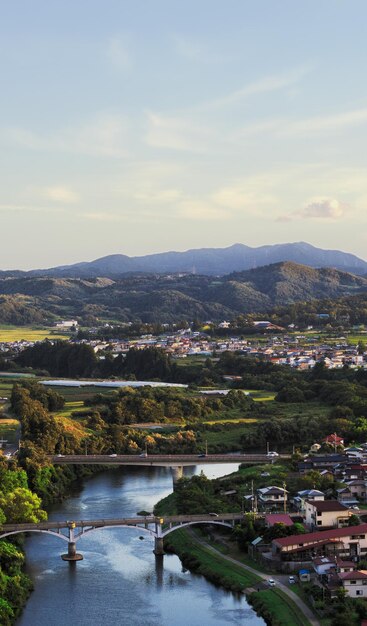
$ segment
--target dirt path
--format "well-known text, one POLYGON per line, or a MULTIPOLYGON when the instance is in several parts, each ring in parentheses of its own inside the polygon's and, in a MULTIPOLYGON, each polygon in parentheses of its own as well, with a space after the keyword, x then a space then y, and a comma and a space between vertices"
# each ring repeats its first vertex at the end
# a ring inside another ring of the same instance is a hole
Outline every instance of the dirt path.
POLYGON ((271 577, 276 581, 276 587, 284 593, 294 602, 307 618, 312 626, 321 626, 319 621, 311 610, 303 601, 300 597, 281 581, 281 578, 285 578, 274 574, 266 575, 259 571, 249 566, 244 564, 237 560, 220 552, 203 540, 199 538, 191 532, 190 532, 196 541, 201 544, 207 549, 224 559, 235 564, 235 565, 256 575, 266 581, 271 577))

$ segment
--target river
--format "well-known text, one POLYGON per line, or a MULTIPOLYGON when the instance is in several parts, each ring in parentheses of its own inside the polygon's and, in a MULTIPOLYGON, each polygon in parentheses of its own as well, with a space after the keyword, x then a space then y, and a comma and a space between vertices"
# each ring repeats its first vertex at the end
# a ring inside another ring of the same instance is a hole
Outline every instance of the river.
MULTIPOLYGON (((158 567, 153 551, 153 541, 146 533, 141 541, 139 531, 132 529, 101 529, 83 537, 77 544, 77 550, 85 556, 83 561, 73 564, 64 563, 59 556, 66 550, 66 543, 54 537, 35 534, 26 540, 27 572, 33 580, 35 588, 16 626, 204 626, 222 626, 228 625, 264 626, 264 621, 256 615, 244 597, 238 598, 231 593, 215 587, 202 577, 183 570, 177 555, 165 555, 163 568, 158 567)), ((140 510, 152 510, 155 503, 172 491, 172 480, 169 468, 123 467, 101 473, 84 482, 76 493, 49 512, 50 520, 112 518, 134 515, 140 510)), ((219 476, 234 470, 237 466, 203 468, 208 477, 219 476)), ((198 473, 202 467, 185 468, 185 474, 198 473)))

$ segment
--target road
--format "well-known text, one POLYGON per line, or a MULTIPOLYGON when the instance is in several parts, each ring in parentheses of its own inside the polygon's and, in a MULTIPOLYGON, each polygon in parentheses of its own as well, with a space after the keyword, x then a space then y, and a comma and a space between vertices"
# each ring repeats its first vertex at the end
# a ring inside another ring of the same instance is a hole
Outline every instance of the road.
POLYGON ((312 626, 321 626, 319 621, 312 611, 294 591, 285 583, 288 579, 288 575, 283 575, 271 574, 267 575, 249 566, 244 564, 237 560, 220 552, 203 540, 199 538, 190 529, 190 532, 197 542, 203 545, 207 549, 224 559, 235 564, 237 566, 252 573, 266 581, 270 578, 273 578, 276 582, 276 587, 286 594, 297 606, 307 618, 312 626))
POLYGON ((189 466, 207 464, 230 463, 268 463, 278 460, 288 459, 292 456, 283 454, 275 457, 270 457, 265 454, 211 454, 205 455, 201 454, 151 455, 122 455, 112 454, 110 455, 54 455, 48 457, 51 462, 58 465, 71 464, 94 465, 92 464, 109 465, 131 465, 154 466, 189 466))

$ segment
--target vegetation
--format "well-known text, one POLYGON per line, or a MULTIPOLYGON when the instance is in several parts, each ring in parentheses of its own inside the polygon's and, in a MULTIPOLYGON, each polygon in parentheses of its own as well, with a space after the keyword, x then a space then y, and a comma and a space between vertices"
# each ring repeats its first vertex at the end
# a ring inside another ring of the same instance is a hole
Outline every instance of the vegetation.
POLYGON ((279 307, 274 313, 273 322, 313 324, 319 311, 329 313, 333 321, 345 319, 346 310, 354 324, 367 322, 366 304, 367 279, 362 277, 331 269, 316 269, 290 262, 283 262, 217 278, 199 275, 137 275, 114 279, 106 278, 85 279, 38 277, 16 277, 12 276, 0 278, 0 323, 22 325, 48 323, 58 317, 70 316, 87 326, 95 326, 98 320, 119 320, 120 324, 133 321, 154 324, 178 322, 177 320, 213 320, 232 319, 249 314, 249 321, 244 326, 242 321, 238 327, 251 329, 251 315, 255 312, 271 312, 275 307, 279 307), (303 304, 312 300, 313 304, 302 313, 303 304), (335 299, 343 297, 344 301, 335 308, 335 299), (291 308, 294 302, 301 302, 300 307, 291 308), (332 299, 333 305, 327 305, 332 299))

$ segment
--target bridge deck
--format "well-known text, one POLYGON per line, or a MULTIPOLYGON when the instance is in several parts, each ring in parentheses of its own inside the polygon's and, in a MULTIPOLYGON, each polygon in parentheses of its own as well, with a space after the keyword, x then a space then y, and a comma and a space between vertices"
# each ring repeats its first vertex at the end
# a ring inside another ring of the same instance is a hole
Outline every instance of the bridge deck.
POLYGON ((243 519, 244 514, 239 512, 237 513, 208 514, 196 515, 180 515, 159 517, 155 516, 145 516, 126 518, 67 521, 47 521, 38 523, 6 524, 0 526, 0 538, 2 533, 13 532, 13 531, 24 532, 35 530, 59 530, 72 527, 79 528, 114 526, 133 526, 151 524, 161 524, 165 525, 187 523, 192 522, 204 522, 208 523, 222 521, 237 521, 243 519))
POLYGON ((283 454, 276 457, 270 457, 265 454, 220 454, 200 455, 196 454, 186 455, 181 455, 176 455, 104 455, 59 455, 49 456, 49 460, 54 464, 64 465, 65 464, 82 464, 118 465, 165 466, 169 467, 178 466, 189 466, 205 464, 249 463, 269 463, 278 459, 286 459, 292 456, 283 454))

